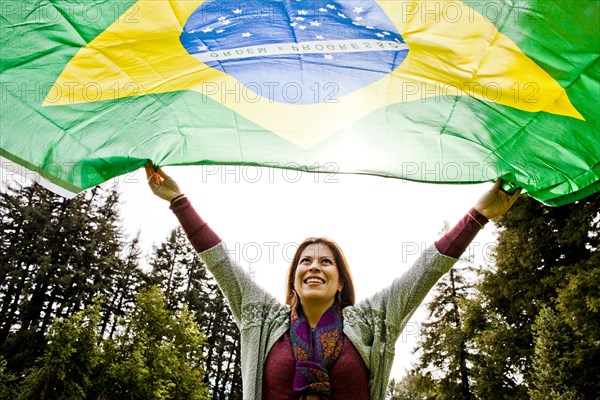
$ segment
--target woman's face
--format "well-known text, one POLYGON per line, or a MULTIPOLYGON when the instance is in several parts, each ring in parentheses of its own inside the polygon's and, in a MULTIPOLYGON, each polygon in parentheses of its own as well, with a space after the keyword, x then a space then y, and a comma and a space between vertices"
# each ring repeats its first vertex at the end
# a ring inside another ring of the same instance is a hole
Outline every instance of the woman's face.
POLYGON ((294 286, 297 293, 303 306, 308 306, 315 304, 330 306, 334 302, 335 296, 337 291, 342 289, 342 285, 340 281, 338 268, 335 261, 334 254, 328 246, 322 243, 309 244, 302 252, 295 273, 294 286))

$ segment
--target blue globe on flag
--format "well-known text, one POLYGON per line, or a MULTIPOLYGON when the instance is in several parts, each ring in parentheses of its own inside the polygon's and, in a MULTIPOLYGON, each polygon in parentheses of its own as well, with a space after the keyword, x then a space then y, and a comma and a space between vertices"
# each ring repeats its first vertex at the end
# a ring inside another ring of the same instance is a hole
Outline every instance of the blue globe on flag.
POLYGON ((271 101, 292 104, 312 104, 336 101, 341 97, 381 79, 399 66, 407 56, 409 49, 393 24, 378 4, 373 1, 321 2, 298 0, 256 1, 235 2, 209 0, 202 4, 187 21, 180 39, 185 49, 193 56, 207 65, 228 74, 238 80, 248 90, 271 101))

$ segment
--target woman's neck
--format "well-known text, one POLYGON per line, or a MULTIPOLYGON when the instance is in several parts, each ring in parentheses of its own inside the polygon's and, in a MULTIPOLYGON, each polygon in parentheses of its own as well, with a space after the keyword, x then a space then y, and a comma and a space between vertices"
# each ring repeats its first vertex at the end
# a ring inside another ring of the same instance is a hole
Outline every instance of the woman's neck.
POLYGON ((302 303, 302 310, 311 328, 315 328, 323 315, 334 303, 334 299, 329 300, 331 301, 325 302, 320 301, 318 302, 313 302, 306 300, 302 303))

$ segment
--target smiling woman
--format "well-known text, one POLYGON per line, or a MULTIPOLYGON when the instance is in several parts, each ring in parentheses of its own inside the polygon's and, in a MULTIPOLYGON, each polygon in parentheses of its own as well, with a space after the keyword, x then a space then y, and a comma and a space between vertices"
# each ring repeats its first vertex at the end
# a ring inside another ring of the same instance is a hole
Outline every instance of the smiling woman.
POLYGON ((333 304, 334 295, 337 295, 342 307, 354 304, 355 300, 354 286, 349 268, 342 250, 333 240, 326 238, 307 238, 299 245, 293 258, 288 272, 286 292, 286 303, 293 308, 299 301, 306 306, 309 301, 320 301, 324 298, 328 299, 327 308, 333 304), (316 279, 316 282, 309 282, 310 279, 316 279))
POLYGON ((218 283, 242 332, 241 359, 244 399, 281 400, 285 399, 304 400, 336 399, 341 400, 377 400, 385 398, 385 392, 393 361, 395 343, 410 317, 439 278, 448 271, 488 220, 506 212, 518 198, 519 190, 513 196, 499 190, 502 183, 499 179, 492 189, 486 192, 453 229, 424 251, 409 271, 369 298, 354 305, 354 287, 345 257, 337 244, 327 238, 309 238, 299 246, 288 271, 286 304, 282 304, 254 282, 250 276, 233 258, 224 243, 198 215, 172 178, 149 163, 146 167, 149 186, 156 195, 168 201, 192 244, 218 283))
POLYGON ((313 393, 313 398, 330 393, 330 398, 359 399, 369 399, 369 371, 356 349, 350 341, 344 341, 342 308, 354 305, 354 287, 351 275, 343 252, 335 242, 327 238, 307 238, 300 244, 288 270, 286 304, 292 307, 290 319, 290 330, 275 343, 266 360, 263 387, 263 399, 294 399, 301 393, 313 393))

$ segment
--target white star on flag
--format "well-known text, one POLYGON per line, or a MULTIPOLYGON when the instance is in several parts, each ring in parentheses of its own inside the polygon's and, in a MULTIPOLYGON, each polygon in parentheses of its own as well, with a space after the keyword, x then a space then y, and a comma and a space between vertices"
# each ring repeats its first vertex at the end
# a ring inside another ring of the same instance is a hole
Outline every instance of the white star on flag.
POLYGON ((313 21, 309 23, 311 24, 309 25, 316 26, 317 26, 317 27, 321 25, 321 23, 314 21, 313 21))
POLYGON ((364 11, 362 7, 355 7, 353 11, 354 12, 358 14, 362 13, 364 11))
POLYGON ((323 57, 328 60, 332 60, 333 58, 334 57, 330 54, 327 54, 323 57))
POLYGON ((235 14, 240 14, 244 11, 242 10, 238 8, 238 9, 233 10, 232 12, 235 14))
POLYGON ((251 33, 247 32, 245 32, 243 33, 242 34, 243 37, 248 37, 252 36, 251 33))

